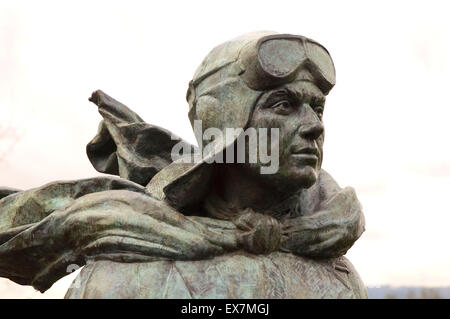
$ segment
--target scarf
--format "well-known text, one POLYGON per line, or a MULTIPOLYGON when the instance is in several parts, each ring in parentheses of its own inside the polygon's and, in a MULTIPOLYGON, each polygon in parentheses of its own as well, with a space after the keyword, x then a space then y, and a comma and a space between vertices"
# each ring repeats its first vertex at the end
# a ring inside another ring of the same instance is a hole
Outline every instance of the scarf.
POLYGON ((107 176, 71 181, 54 182, 31 190, 21 191, 8 188, 0 188, 0 275, 22 285, 30 285, 42 292, 50 288, 53 283, 69 273, 74 264, 80 267, 90 261, 107 260, 122 262, 148 262, 160 260, 194 260, 205 259, 235 251, 243 250, 256 254, 266 254, 275 250, 311 258, 333 258, 343 256, 364 231, 364 218, 360 204, 353 189, 349 187, 341 189, 325 171, 321 170, 315 185, 274 206, 271 211, 263 214, 247 209, 231 214, 225 203, 216 198, 206 198, 203 205, 209 217, 204 217, 204 212, 192 213, 188 216, 175 209, 159 195, 144 186, 160 171, 171 163, 170 154, 171 146, 183 140, 174 138, 170 131, 145 123, 137 114, 100 91, 96 91, 90 100, 97 104, 103 118, 97 135, 87 146, 88 158, 98 171, 120 176, 121 178, 107 176))

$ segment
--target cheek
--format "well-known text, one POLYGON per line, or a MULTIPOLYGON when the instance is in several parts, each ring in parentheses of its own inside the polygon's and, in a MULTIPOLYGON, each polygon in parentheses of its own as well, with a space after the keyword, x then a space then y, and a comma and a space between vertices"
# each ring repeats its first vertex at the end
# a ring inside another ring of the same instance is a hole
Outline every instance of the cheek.
POLYGON ((324 137, 324 134, 323 134, 315 141, 317 141, 317 145, 320 153, 321 160, 322 162, 323 154, 324 137))
MULTIPOLYGON (((299 116, 297 115, 288 116, 274 115, 273 113, 267 114, 261 112, 253 117, 250 123, 249 127, 253 127, 257 130, 261 128, 266 128, 267 130, 269 144, 268 146, 270 149, 272 141, 270 137, 272 128, 277 128, 279 131, 278 137, 278 141, 276 141, 279 145, 279 162, 281 166, 283 163, 288 164, 290 157, 291 151, 291 147, 296 137, 299 126, 299 116)), ((258 145, 259 148, 259 142, 258 145)))
POLYGON ((295 141, 297 137, 297 133, 299 126, 298 120, 294 117, 286 117, 279 123, 280 135, 279 133, 280 153, 280 163, 286 162, 290 158, 291 152, 291 148, 295 141))
POLYGON ((287 147, 290 143, 291 138, 289 132, 289 126, 286 120, 286 117, 281 118, 272 116, 271 117, 267 116, 261 116, 252 123, 252 127, 258 130, 261 128, 267 129, 267 140, 269 144, 269 148, 274 142, 279 144, 279 154, 281 158, 285 152, 287 147), (278 129, 278 140, 272 141, 271 136, 271 129, 278 129))

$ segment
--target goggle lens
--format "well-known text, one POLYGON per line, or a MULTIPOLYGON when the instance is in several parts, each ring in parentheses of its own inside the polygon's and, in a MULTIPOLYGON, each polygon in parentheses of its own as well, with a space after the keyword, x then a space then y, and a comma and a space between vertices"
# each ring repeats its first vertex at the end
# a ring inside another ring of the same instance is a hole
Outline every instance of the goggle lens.
POLYGON ((259 65, 258 69, 259 76, 253 77, 253 80, 260 78, 259 85, 253 82, 253 86, 263 89, 267 86, 273 85, 274 86, 295 80, 299 70, 306 68, 311 74, 318 86, 326 93, 335 85, 335 71, 333 62, 327 51, 320 45, 308 39, 302 37, 286 36, 281 35, 277 37, 269 36, 269 38, 261 40, 257 49, 259 65))

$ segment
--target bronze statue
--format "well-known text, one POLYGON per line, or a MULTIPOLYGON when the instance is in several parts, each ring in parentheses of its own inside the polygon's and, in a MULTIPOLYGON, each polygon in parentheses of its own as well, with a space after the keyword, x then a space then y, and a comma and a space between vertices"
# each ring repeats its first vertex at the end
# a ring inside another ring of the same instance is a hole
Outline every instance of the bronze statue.
POLYGON ((366 289, 351 263, 343 256, 364 231, 364 218, 354 190, 348 187, 341 189, 328 173, 321 169, 324 128, 322 121, 325 98, 335 83, 334 64, 327 50, 317 42, 302 36, 262 32, 247 34, 222 44, 211 51, 197 70, 188 88, 189 118, 194 128, 199 146, 193 146, 163 128, 148 124, 127 107, 98 90, 90 96, 103 118, 97 135, 87 146, 88 157, 97 171, 121 177, 106 176, 74 181, 62 181, 25 191, 0 188, 0 275, 23 285, 31 285, 42 292, 77 266, 86 265, 65 298, 367 298, 366 289))

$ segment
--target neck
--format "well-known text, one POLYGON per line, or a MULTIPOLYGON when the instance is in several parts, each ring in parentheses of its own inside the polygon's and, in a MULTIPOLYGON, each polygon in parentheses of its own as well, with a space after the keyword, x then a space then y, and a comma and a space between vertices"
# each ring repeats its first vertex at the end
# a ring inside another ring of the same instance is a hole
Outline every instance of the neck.
POLYGON ((262 212, 281 202, 289 197, 293 193, 283 189, 263 182, 259 176, 255 176, 247 173, 240 164, 228 164, 219 166, 217 180, 214 190, 221 198, 234 207, 242 209, 250 208, 257 212, 262 212))

